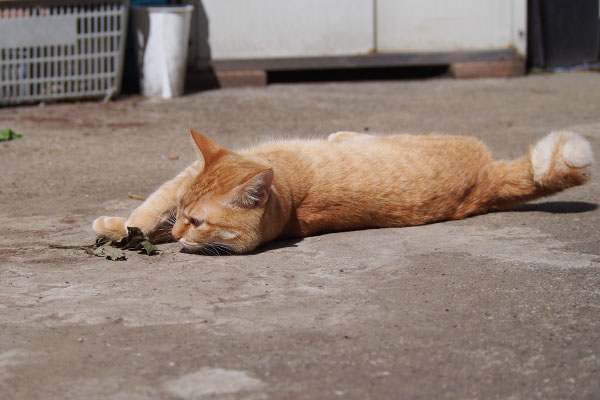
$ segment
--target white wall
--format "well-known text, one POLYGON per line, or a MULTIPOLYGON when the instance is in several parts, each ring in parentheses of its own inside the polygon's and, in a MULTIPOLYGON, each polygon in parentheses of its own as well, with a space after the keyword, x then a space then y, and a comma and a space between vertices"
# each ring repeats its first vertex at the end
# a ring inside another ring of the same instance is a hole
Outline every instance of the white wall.
POLYGON ((196 24, 192 27, 193 45, 190 54, 192 63, 210 59, 233 59, 359 55, 375 50, 379 52, 485 50, 515 48, 522 54, 526 54, 526 0, 183 0, 195 6, 196 24))
POLYGON ((500 49, 514 46, 521 54, 525 54, 526 40, 526 0, 426 0, 422 1, 408 0, 377 0, 376 31, 377 50, 383 52, 416 51, 481 50, 500 49))
POLYGON ((357 54, 366 53, 373 48, 373 0, 201 0, 208 19, 208 41, 213 59, 242 58, 318 56, 357 54))

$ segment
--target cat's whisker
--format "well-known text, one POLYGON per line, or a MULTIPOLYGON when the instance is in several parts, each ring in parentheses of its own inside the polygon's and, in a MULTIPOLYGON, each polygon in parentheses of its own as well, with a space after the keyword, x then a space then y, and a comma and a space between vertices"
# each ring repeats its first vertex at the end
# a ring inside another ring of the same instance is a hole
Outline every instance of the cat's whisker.
POLYGON ((173 225, 168 224, 170 225, 165 224, 158 227, 157 230, 160 231, 171 232, 173 225))
POLYGON ((157 221, 158 220, 161 222, 169 225, 172 226, 175 224, 176 220, 176 216, 173 216, 171 215, 167 217, 161 216, 157 217, 157 221))
POLYGON ((209 244, 208 247, 213 255, 218 256, 222 255, 219 252, 219 248, 216 246, 212 244, 209 244))
POLYGON ((231 255, 233 254, 231 250, 227 247, 222 245, 219 245, 216 247, 217 251, 222 251, 226 253, 227 255, 231 255))
POLYGON ((223 253, 229 255, 235 254, 231 249, 229 244, 219 243, 207 243, 200 247, 186 246, 187 250, 197 253, 213 256, 219 256, 223 253))
POLYGON ((163 224, 166 224, 172 226, 175 224, 177 218, 175 213, 173 209, 170 209, 163 212, 157 213, 159 212, 154 212, 150 211, 149 214, 157 221, 163 224))
POLYGON ((209 245, 205 245, 204 249, 208 252, 209 255, 214 256, 218 256, 220 255, 217 248, 211 244, 207 244, 209 245))
POLYGON ((211 244, 212 246, 216 246, 218 249, 223 251, 229 255, 232 255, 237 253, 241 253, 243 250, 241 247, 234 244, 228 243, 216 242, 212 242, 211 244))

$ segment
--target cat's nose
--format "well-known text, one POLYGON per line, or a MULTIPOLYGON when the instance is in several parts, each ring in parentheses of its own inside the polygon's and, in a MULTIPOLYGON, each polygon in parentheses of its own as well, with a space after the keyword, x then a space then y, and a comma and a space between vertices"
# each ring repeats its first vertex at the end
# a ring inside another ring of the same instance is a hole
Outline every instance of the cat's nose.
POLYGON ((186 227, 184 223, 183 223, 178 219, 173 226, 171 232, 172 235, 175 240, 178 241, 183 237, 186 231, 186 227))
POLYGON ((172 235, 175 240, 175 241, 179 241, 182 237, 182 236, 181 232, 177 231, 174 229, 172 229, 172 235))

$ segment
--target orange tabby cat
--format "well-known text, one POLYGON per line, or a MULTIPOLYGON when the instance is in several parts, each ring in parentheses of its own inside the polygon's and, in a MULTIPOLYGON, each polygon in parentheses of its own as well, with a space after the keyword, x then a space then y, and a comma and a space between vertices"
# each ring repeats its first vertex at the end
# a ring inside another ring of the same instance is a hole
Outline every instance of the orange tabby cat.
POLYGON ((476 139, 458 136, 437 135, 415 136, 409 135, 373 136, 349 132, 334 133, 326 140, 303 140, 274 142, 246 150, 238 154, 221 147, 195 131, 191 131, 200 159, 174 178, 165 183, 131 214, 129 218, 100 217, 93 222, 93 229, 99 235, 115 239, 126 236, 126 227, 138 227, 156 239, 166 232, 168 239, 179 241, 187 250, 202 252, 221 250, 238 253, 247 252, 266 242, 283 237, 301 237, 322 232, 382 227, 401 227, 461 218, 511 206, 588 182, 594 158, 589 143, 577 134, 564 131, 551 133, 536 144, 526 157, 513 161, 494 161, 486 147, 476 139))

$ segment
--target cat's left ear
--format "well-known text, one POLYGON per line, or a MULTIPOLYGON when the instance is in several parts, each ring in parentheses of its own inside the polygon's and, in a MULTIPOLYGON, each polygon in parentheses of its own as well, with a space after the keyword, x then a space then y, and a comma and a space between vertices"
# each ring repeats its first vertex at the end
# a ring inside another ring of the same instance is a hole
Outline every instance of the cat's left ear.
POLYGON ((273 169, 269 169, 258 172, 243 183, 232 190, 232 196, 228 202, 232 207, 247 208, 255 208, 264 206, 268 200, 273 180, 273 169))
POLYGON ((191 135, 194 142, 196 146, 200 160, 203 161, 203 165, 204 169, 215 161, 219 158, 230 153, 230 151, 220 146, 211 140, 197 132, 193 130, 190 130, 191 135))

